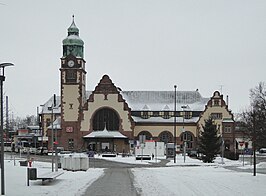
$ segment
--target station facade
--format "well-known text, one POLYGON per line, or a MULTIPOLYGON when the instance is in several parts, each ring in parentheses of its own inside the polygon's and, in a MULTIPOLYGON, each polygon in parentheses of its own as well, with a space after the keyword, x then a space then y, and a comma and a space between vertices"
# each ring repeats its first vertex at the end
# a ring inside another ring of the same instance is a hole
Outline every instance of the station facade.
POLYGON ((185 142, 188 150, 197 150, 198 146, 198 138, 205 121, 210 117, 213 118, 224 141, 225 149, 233 151, 235 147, 234 128, 235 126, 234 117, 222 95, 219 91, 215 91, 209 98, 202 97, 198 90, 192 91, 126 91, 122 90, 116 86, 108 75, 103 76, 93 91, 86 91, 86 63, 83 52, 84 43, 79 36, 79 29, 77 28, 73 19, 72 25, 68 28, 68 35, 63 41, 63 55, 61 58, 60 77, 61 83, 61 96, 52 96, 44 105, 40 113, 43 136, 48 138, 47 146, 51 147, 52 141, 67 150, 78 151, 93 150, 97 152, 107 151, 120 153, 123 152, 130 153, 139 139, 140 135, 145 135, 146 140, 152 140, 167 143, 176 143, 182 151, 185 142))

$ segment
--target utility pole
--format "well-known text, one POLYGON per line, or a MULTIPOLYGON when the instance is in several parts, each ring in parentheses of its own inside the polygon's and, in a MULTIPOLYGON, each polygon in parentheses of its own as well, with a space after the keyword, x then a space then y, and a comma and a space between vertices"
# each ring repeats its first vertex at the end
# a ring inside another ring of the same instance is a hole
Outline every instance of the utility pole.
POLYGON ((174 94, 175 92, 174 97, 174 163, 176 163, 176 91, 177 85, 174 85, 174 94))

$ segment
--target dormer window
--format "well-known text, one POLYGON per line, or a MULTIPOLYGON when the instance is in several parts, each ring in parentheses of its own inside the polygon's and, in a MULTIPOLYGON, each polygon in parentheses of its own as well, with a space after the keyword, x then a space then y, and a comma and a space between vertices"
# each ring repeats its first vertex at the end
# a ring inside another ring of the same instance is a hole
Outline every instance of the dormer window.
POLYGON ((188 111, 185 111, 184 116, 185 119, 190 119, 192 116, 192 112, 188 111))
POLYGON ((141 117, 144 119, 148 119, 150 116, 150 112, 146 111, 142 111, 144 112, 141 112, 141 117))
POLYGON ((159 116, 159 112, 158 111, 154 111, 156 112, 153 112, 153 117, 158 117, 159 116))
POLYGON ((169 119, 170 118, 170 114, 169 111, 165 111, 163 114, 163 118, 165 119, 169 119))

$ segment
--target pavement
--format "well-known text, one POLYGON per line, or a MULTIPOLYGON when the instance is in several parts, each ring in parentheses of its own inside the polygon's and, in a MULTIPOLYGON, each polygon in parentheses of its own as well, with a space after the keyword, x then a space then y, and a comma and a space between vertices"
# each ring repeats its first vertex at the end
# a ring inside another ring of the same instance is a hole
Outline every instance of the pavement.
POLYGON ((134 177, 131 172, 131 168, 150 167, 165 167, 169 160, 164 159, 157 163, 152 163, 151 165, 131 164, 117 162, 101 159, 91 158, 89 162, 90 164, 90 168, 108 168, 104 170, 104 175, 89 186, 83 196, 140 196, 141 190, 136 188, 134 185, 134 177))

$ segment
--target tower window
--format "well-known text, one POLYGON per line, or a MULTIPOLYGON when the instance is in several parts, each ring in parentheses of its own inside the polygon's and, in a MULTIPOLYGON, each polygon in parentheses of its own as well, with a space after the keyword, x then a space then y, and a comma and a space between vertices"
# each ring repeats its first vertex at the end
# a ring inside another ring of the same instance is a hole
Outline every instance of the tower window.
POLYGON ((66 82, 69 83, 73 83, 77 81, 77 74, 75 70, 67 70, 66 73, 66 82))

